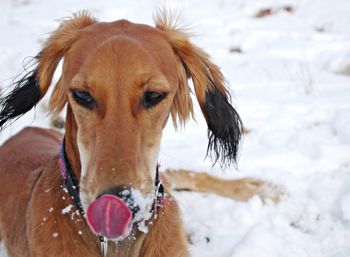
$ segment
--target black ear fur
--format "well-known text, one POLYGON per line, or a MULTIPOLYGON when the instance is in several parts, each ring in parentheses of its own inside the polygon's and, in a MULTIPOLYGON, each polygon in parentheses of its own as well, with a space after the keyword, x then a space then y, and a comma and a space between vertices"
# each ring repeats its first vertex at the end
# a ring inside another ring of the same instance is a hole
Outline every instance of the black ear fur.
POLYGON ((226 96, 215 87, 213 87, 208 91, 206 92, 204 109, 208 127, 208 137, 209 141, 207 150, 207 154, 214 162, 214 166, 219 159, 222 166, 230 165, 236 162, 239 143, 241 138, 243 127, 241 119, 236 111, 229 102, 226 96))
POLYGON ((3 95, 0 96, 0 130, 4 128, 9 125, 12 121, 17 119, 24 114, 33 108, 39 101, 41 96, 38 76, 37 75, 37 65, 34 65, 34 68, 26 73, 24 76, 13 83, 14 89, 9 93, 5 96, 3 95))

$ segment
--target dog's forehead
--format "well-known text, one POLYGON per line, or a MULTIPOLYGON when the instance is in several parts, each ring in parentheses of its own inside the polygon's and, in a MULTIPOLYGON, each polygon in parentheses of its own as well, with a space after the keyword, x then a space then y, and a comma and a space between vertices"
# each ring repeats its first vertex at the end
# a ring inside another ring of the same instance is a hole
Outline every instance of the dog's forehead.
POLYGON ((110 47, 114 42, 116 50, 125 55, 130 54, 130 57, 136 57, 134 51, 139 51, 140 55, 139 61, 141 61, 141 54, 143 51, 143 56, 147 55, 150 62, 157 67, 162 74, 172 83, 177 84, 176 65, 177 60, 171 47, 162 34, 162 32, 157 29, 147 25, 133 23, 126 20, 121 20, 113 22, 100 22, 92 25, 84 29, 79 33, 76 41, 73 45, 65 58, 66 76, 66 80, 71 80, 79 71, 87 61, 91 61, 91 58, 100 59, 95 53, 103 48, 110 47), (132 42, 129 47, 125 44, 121 47, 122 40, 132 42), (127 48, 131 48, 128 53, 127 48))

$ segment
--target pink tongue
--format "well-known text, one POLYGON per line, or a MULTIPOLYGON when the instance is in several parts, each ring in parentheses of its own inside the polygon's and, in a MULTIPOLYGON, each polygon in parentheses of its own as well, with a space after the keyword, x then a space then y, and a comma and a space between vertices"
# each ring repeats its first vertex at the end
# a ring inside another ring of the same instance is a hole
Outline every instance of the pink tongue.
POLYGON ((101 235, 109 239, 113 239, 117 238, 121 236, 125 236, 129 233, 130 225, 132 214, 130 210, 123 201, 119 198, 113 195, 105 194, 90 204, 87 210, 86 217, 91 230, 96 234, 101 235))

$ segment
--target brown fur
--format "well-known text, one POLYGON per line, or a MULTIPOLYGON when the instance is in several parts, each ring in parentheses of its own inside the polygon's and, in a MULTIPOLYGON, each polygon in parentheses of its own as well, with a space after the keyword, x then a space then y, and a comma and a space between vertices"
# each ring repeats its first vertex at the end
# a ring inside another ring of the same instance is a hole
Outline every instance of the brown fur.
MULTIPOLYGON (((99 23, 84 11, 62 22, 61 26, 48 39, 38 57, 37 73, 41 98, 46 94, 58 63, 64 58, 62 74, 53 91, 50 102, 50 111, 56 115, 67 105, 65 128, 66 134, 66 152, 76 177, 80 180, 79 184, 85 206, 93 201, 108 188, 124 185, 139 189, 144 196, 153 191, 154 173, 162 131, 170 115, 182 124, 187 120, 193 111, 187 79, 192 78, 197 99, 203 111, 205 100, 205 94, 213 87, 227 98, 227 92, 221 72, 205 52, 192 44, 185 33, 172 24, 166 15, 157 15, 155 28, 122 20, 109 23, 99 23), (141 106, 142 96, 147 91, 166 93, 166 97, 158 105, 146 110, 141 106), (90 92, 96 104, 92 110, 83 107, 76 102, 71 93, 72 89, 90 92)), ((58 164, 59 142, 63 135, 51 130, 35 128, 26 128, 6 142, 0 149, 0 239, 4 241, 11 257, 70 256, 78 257, 101 256, 97 237, 92 233, 84 220, 76 214, 74 204, 63 188, 58 164), (62 213, 63 209, 70 205, 74 206, 70 213, 62 213)), ((145 234, 133 227, 133 238, 125 238, 116 245, 110 242, 108 256, 159 257, 189 257, 178 206, 167 191, 168 196, 163 205, 149 222, 149 232, 145 234)), ((232 193, 236 199, 246 200, 255 191, 244 184, 243 188, 232 193)), ((206 176, 207 182, 203 179, 201 186, 188 188, 206 192, 203 188, 212 183, 225 183, 206 176)), ((169 174, 166 179, 176 185, 169 174)), ((178 173, 185 178, 189 174, 178 173)))
POLYGON ((172 109, 172 117, 176 127, 176 121, 179 120, 180 124, 184 124, 192 113, 193 112, 191 99, 189 95, 189 89, 187 77, 192 78, 197 99, 204 115, 205 94, 211 87, 210 79, 213 80, 216 88, 225 95, 229 94, 224 84, 225 80, 218 66, 211 62, 209 55, 199 48, 195 46, 189 41, 188 36, 180 26, 176 25, 176 20, 173 20, 172 16, 163 11, 156 14, 155 18, 156 24, 156 28, 160 29, 172 47, 177 56, 177 68, 179 76, 179 88, 177 93, 175 96, 172 109))

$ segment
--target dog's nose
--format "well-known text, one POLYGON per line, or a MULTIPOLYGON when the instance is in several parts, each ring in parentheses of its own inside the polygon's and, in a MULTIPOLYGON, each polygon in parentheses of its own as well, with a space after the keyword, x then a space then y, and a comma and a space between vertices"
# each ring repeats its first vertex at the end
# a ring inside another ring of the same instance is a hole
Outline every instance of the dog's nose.
POLYGON ((134 218, 135 215, 140 209, 138 205, 135 201, 135 199, 132 193, 132 191, 130 187, 124 186, 117 186, 119 187, 112 188, 105 191, 99 196, 98 195, 97 199, 106 194, 113 195, 123 200, 123 201, 128 207, 131 211, 134 218))

